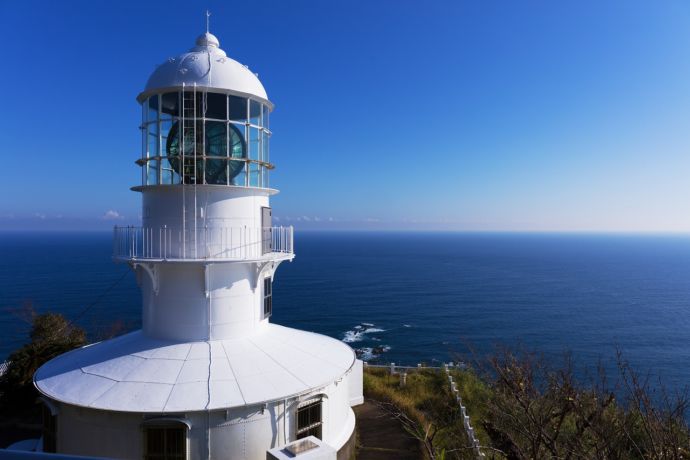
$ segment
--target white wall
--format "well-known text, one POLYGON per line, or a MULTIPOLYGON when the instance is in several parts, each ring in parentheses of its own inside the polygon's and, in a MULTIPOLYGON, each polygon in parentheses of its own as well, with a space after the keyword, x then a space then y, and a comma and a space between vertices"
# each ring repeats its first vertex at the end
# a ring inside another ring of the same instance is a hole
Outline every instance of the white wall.
MULTIPOLYGON (((268 449, 286 445, 285 433, 289 441, 294 439, 296 419, 294 415, 299 401, 318 395, 323 395, 323 440, 337 450, 349 439, 354 428, 354 417, 349 405, 349 394, 347 380, 343 379, 340 383, 331 385, 298 398, 291 398, 286 406, 282 400, 267 404, 264 410, 259 406, 214 411, 167 415, 186 419, 192 424, 188 434, 189 460, 207 459, 210 445, 211 458, 228 458, 240 460, 264 460, 268 449), (289 414, 285 418, 286 407, 289 414)), ((111 412, 58 404, 58 453, 140 459, 143 452, 143 430, 144 414, 111 412)))
POLYGON ((363 395, 363 361, 358 359, 355 363, 351 371, 347 376, 349 391, 349 400, 350 406, 356 406, 361 404, 364 402, 363 395))
POLYGON ((117 458, 141 458, 143 438, 140 425, 143 419, 141 414, 111 412, 81 408, 64 404, 58 404, 57 443, 58 453, 88 456, 107 456, 117 458))
POLYGON ((219 186, 204 186, 200 185, 195 187, 175 185, 177 186, 159 186, 142 188, 142 226, 158 228, 164 225, 175 228, 181 228, 183 219, 183 202, 186 210, 185 219, 188 229, 196 216, 196 226, 223 227, 261 227, 261 207, 269 206, 269 195, 274 192, 265 189, 219 186))
MULTIPOLYGON (((263 318, 263 286, 257 276, 257 263, 218 263, 205 265, 201 262, 166 262, 148 265, 149 271, 140 266, 137 270, 143 297, 143 331, 150 337, 178 340, 201 340, 235 338, 251 334, 263 318), (157 278, 157 293, 155 288, 153 277, 157 278)), ((194 187, 158 186, 143 189, 143 226, 155 229, 152 234, 154 248, 160 245, 158 228, 165 226, 176 230, 171 233, 170 241, 173 246, 181 247, 182 205, 184 201, 188 210, 185 217, 187 230, 194 229, 193 218, 197 216, 197 226, 213 228, 234 227, 236 239, 243 227, 258 231, 261 226, 261 208, 269 205, 269 190, 226 187, 197 186, 195 199, 194 187)), ((260 276, 271 276, 277 265, 268 267, 260 276)), ((183 253, 174 248, 170 252, 177 254, 183 253)))
POLYGON ((276 266, 268 266, 257 281, 257 265, 253 263, 217 263, 206 266, 195 263, 158 263, 155 267, 159 285, 157 294, 154 289, 153 281, 149 273, 140 266, 137 270, 142 292, 142 320, 144 334, 155 338, 193 341, 238 338, 252 334, 263 319, 263 277, 273 275, 276 266))

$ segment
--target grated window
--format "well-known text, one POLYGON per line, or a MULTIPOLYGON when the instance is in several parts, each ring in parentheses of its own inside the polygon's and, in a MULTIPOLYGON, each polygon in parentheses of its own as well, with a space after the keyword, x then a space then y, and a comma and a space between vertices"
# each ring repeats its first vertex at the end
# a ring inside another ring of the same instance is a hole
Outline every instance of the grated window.
POLYGON ((145 428, 145 460, 182 460, 186 459, 186 427, 175 425, 151 426, 145 428))
POLYGON ((301 439, 310 436, 314 436, 320 440, 322 436, 322 427, 323 423, 322 418, 322 401, 319 400, 302 406, 297 408, 297 421, 296 438, 301 439))

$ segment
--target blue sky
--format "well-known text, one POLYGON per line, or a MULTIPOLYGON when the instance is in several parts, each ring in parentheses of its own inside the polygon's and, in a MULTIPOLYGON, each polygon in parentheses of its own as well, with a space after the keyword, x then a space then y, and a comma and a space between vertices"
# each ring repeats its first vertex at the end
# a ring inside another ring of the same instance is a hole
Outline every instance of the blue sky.
POLYGON ((155 65, 190 48, 204 28, 204 8, 212 10, 211 28, 228 54, 258 73, 276 107, 272 120, 271 156, 277 167, 270 182, 282 191, 273 201, 274 215, 301 228, 539 231, 690 231, 690 4, 686 1, 569 1, 515 2, 479 1, 417 2, 406 1, 310 2, 60 2, 0 2, 1 87, 0 138, 3 178, 0 184, 0 229, 94 229, 138 221, 140 196, 128 189, 139 182, 139 107, 135 100, 155 65))

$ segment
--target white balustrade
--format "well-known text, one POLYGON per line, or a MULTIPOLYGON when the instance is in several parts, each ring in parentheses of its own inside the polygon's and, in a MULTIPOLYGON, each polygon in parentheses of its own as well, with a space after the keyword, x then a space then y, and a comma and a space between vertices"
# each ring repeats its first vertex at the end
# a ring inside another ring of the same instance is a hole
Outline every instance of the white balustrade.
POLYGON ((259 260, 293 255, 293 227, 202 227, 182 229, 164 226, 155 228, 151 227, 127 227, 114 227, 113 258, 124 260, 259 260))

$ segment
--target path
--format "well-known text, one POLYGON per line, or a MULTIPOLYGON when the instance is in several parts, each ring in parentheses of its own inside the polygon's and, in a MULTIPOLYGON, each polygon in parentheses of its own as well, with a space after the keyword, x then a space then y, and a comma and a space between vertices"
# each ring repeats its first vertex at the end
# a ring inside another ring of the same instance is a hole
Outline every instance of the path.
POLYGON ((409 435, 403 428, 399 422, 388 415, 371 400, 365 399, 364 404, 354 408, 357 419, 358 441, 357 460, 415 460, 424 458, 418 441, 409 435))

